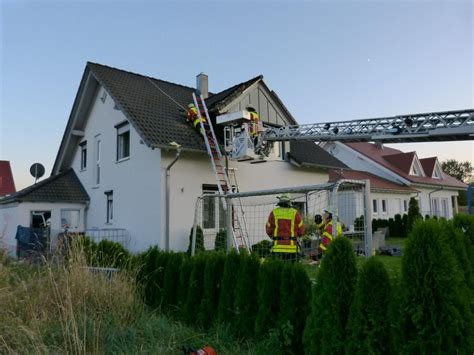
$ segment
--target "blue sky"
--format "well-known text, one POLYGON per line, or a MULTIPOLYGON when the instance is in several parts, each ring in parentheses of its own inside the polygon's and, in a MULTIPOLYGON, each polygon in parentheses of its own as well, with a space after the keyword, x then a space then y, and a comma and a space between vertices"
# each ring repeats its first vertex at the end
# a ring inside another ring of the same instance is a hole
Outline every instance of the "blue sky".
MULTIPOLYGON (((216 92, 260 74, 264 75, 266 83, 277 93, 300 123, 305 123, 388 116, 410 113, 474 108, 473 6, 471 1, 434 2, 430 1, 316 1, 312 2, 284 1, 198 1, 44 1, 0 0, 0 107, 0 160, 11 160, 17 190, 35 182, 28 172, 31 163, 42 162, 49 176, 86 62, 92 61, 190 86, 195 86, 195 75, 202 71, 209 75, 210 90, 216 92)), ((474 162, 474 142, 451 142, 447 143, 423 143, 392 146, 405 151, 417 150, 420 157, 438 156, 441 161, 450 158, 474 162)))

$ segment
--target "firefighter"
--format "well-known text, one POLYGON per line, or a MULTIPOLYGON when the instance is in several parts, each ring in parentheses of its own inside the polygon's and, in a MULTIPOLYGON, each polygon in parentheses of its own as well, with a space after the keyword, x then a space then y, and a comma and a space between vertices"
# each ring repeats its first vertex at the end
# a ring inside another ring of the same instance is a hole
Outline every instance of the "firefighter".
MULTIPOLYGON (((322 235, 322 239, 319 248, 320 254, 323 255, 326 251, 329 245, 334 238, 333 233, 333 221, 332 214, 329 210, 324 210, 323 221, 324 225, 324 229, 322 235)), ((342 237, 342 227, 340 223, 336 221, 336 233, 337 237, 342 237)))
POLYGON ((296 209, 291 207, 291 201, 289 195, 285 194, 279 196, 277 206, 270 214, 266 226, 266 233, 273 241, 272 254, 279 257, 284 260, 296 261, 300 250, 297 237, 303 237, 304 231, 303 221, 300 214, 296 209))
MULTIPOLYGON (((253 106, 249 105, 245 108, 250 114, 250 118, 249 133, 251 138, 254 145, 254 149, 256 146, 257 148, 260 131, 260 122, 259 115, 253 106)), ((259 154, 258 151, 257 154, 259 154)))
POLYGON ((194 128, 202 134, 204 134, 204 130, 202 129, 200 125, 201 120, 202 119, 203 124, 207 122, 205 117, 203 116, 201 112, 201 118, 200 120, 197 109, 193 103, 188 104, 187 117, 187 121, 191 123, 194 128))

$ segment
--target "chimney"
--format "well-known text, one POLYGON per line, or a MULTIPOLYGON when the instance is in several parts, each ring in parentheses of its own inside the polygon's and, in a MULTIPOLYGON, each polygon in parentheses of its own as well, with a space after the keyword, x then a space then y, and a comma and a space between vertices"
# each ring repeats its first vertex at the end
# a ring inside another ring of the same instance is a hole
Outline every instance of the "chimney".
POLYGON ((198 95, 202 95, 204 99, 208 98, 208 76, 202 72, 200 74, 196 76, 196 88, 198 95))

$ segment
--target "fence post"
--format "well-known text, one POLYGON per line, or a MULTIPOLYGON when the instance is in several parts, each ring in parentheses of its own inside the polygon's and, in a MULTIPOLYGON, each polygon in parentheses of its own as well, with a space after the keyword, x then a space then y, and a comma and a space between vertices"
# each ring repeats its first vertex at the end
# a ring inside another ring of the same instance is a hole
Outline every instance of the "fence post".
POLYGON ((365 243, 365 253, 366 259, 370 257, 372 253, 372 215, 371 211, 370 186, 370 180, 365 180, 364 193, 364 208, 365 212, 364 214, 365 234, 364 239, 365 243))
MULTIPOLYGON (((233 242, 233 236, 232 215, 233 213, 232 208, 233 210, 232 202, 230 198, 231 197, 226 196, 225 198, 226 210, 226 224, 227 244, 227 252, 230 252, 234 243, 233 242)), ((236 247, 237 252, 238 252, 238 248, 236 247)))

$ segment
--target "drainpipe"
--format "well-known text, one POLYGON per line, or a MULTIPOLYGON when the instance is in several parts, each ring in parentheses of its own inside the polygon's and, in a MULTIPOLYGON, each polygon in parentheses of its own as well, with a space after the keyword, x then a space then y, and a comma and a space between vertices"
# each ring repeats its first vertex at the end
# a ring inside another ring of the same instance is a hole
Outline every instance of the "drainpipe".
POLYGON ((169 228, 170 224, 170 184, 169 180, 170 176, 170 170, 175 163, 176 163, 180 156, 181 151, 181 147, 177 145, 176 155, 173 161, 167 166, 166 171, 166 175, 165 179, 166 183, 165 202, 166 215, 165 236, 165 250, 169 252, 170 236, 169 228))
MULTIPOLYGON (((436 189, 430 192, 429 193, 429 201, 430 211, 430 215, 433 216, 432 205, 432 203, 431 194, 435 192, 443 190, 443 187, 436 189)), ((440 207, 439 205, 438 207, 440 207)))

